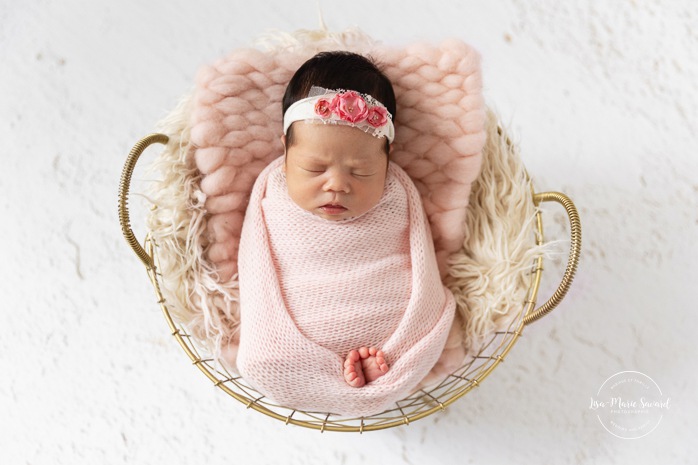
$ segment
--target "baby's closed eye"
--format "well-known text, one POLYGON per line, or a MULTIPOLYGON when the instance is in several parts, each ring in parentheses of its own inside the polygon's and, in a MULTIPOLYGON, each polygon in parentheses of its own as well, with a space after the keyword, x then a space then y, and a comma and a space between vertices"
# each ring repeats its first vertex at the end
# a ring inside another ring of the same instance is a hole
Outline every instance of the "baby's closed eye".
POLYGON ((310 165, 312 166, 301 166, 301 169, 308 172, 315 173, 322 173, 326 171, 326 168, 321 166, 316 166, 310 165))
POLYGON ((352 172, 352 175, 361 178, 370 177, 376 174, 375 172, 359 171, 355 172, 352 172))

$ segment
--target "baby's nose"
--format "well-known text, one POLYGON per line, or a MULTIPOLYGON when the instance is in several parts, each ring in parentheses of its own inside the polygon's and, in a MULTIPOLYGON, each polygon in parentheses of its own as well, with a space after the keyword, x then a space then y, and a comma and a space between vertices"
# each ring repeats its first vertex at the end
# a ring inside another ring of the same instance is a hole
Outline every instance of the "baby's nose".
POLYGON ((348 178, 345 174, 337 172, 330 172, 326 183, 324 187, 326 191, 339 192, 349 193, 350 187, 348 178))

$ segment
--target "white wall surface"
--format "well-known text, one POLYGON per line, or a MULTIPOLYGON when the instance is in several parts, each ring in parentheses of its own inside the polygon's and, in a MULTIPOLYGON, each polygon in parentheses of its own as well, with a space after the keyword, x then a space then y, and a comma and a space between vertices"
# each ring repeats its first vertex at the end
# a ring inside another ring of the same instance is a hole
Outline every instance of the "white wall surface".
MULTIPOLYGON (((0 310, 0 464, 372 464, 605 464, 696 463, 698 422, 696 355, 698 252, 698 4, 692 0, 589 0, 569 2, 550 0, 444 1, 321 1, 325 21, 333 31, 357 25, 377 39, 393 44, 458 36, 482 52, 487 99, 511 128, 539 190, 561 190, 575 199, 585 231, 583 257, 573 288, 559 309, 527 329, 505 362, 481 386, 444 412, 405 427, 362 435, 324 434, 283 424, 253 412, 218 391, 190 363, 168 331, 143 268, 123 240, 117 220, 116 195, 122 164, 131 146, 154 127, 192 85, 197 68, 273 29, 290 30, 317 27, 316 3, 310 0, 254 2, 207 0, 199 1, 0 1, 0 238, 0 282, 5 295, 0 310), (606 378, 624 369, 639 371, 652 377, 673 402, 657 429, 642 439, 622 440, 603 430, 588 404, 606 378)), ((566 238, 562 209, 546 207, 548 236, 566 238)), ((562 262, 547 264, 542 295, 550 295, 564 267, 562 262)), ((133 207, 134 229, 142 238, 144 209, 133 207)))

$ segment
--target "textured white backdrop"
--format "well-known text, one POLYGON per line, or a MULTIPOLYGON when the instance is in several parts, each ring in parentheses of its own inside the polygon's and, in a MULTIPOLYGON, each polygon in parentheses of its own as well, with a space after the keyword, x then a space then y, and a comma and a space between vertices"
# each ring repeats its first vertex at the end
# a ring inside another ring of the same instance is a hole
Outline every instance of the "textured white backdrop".
MULTIPOLYGON (((122 239, 116 213, 116 192, 123 160, 130 147, 162 117, 191 86, 198 67, 274 28, 288 31, 317 26, 316 2, 168 1, 0 1, 0 231, 3 247, 0 278, 5 295, 0 312, 0 464, 255 464, 454 463, 527 464, 696 463, 698 419, 696 360, 698 249, 698 34, 698 7, 693 0, 556 1, 321 1, 327 25, 337 31, 356 24, 377 39, 396 44, 458 36, 482 52, 487 99, 511 128, 539 190, 563 190, 577 202, 584 228, 584 255, 574 287, 559 309, 530 327, 506 360, 481 386, 446 411, 402 428, 356 436, 317 432, 289 426, 247 410, 214 388, 189 362, 167 330, 143 268, 122 239), (604 431, 589 408, 590 398, 608 376, 623 370, 638 370, 652 377, 672 402, 657 430, 640 440, 621 440, 604 431)), ((549 237, 565 238, 565 215, 555 207, 546 208, 549 237)), ((542 295, 552 293, 563 264, 548 264, 542 295)), ((134 229, 143 236, 142 209, 133 203, 134 229)))

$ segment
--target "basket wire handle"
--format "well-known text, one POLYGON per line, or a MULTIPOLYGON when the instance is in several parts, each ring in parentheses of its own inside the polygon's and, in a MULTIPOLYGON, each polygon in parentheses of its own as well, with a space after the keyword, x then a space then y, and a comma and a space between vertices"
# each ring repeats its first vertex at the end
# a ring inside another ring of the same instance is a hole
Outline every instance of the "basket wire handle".
POLYGON ((153 258, 146 252, 136 238, 131 228, 128 207, 128 197, 131 179, 135 166, 140 156, 147 147, 155 143, 167 144, 169 138, 167 135, 155 133, 146 136, 139 140, 131 150, 128 156, 123 169, 119 186, 119 219, 121 226, 123 235, 129 245, 143 263, 149 270, 154 268, 153 258))
POLYGON ((566 269, 562 279, 555 293, 539 308, 524 317, 523 322, 526 326, 551 312, 562 301, 569 289, 577 269, 581 250, 581 243, 582 235, 580 219, 576 208, 570 198, 563 194, 558 192, 534 193, 534 203, 538 206, 541 202, 554 201, 559 203, 566 209, 570 223, 570 231, 571 235, 570 246, 570 250, 566 269))

